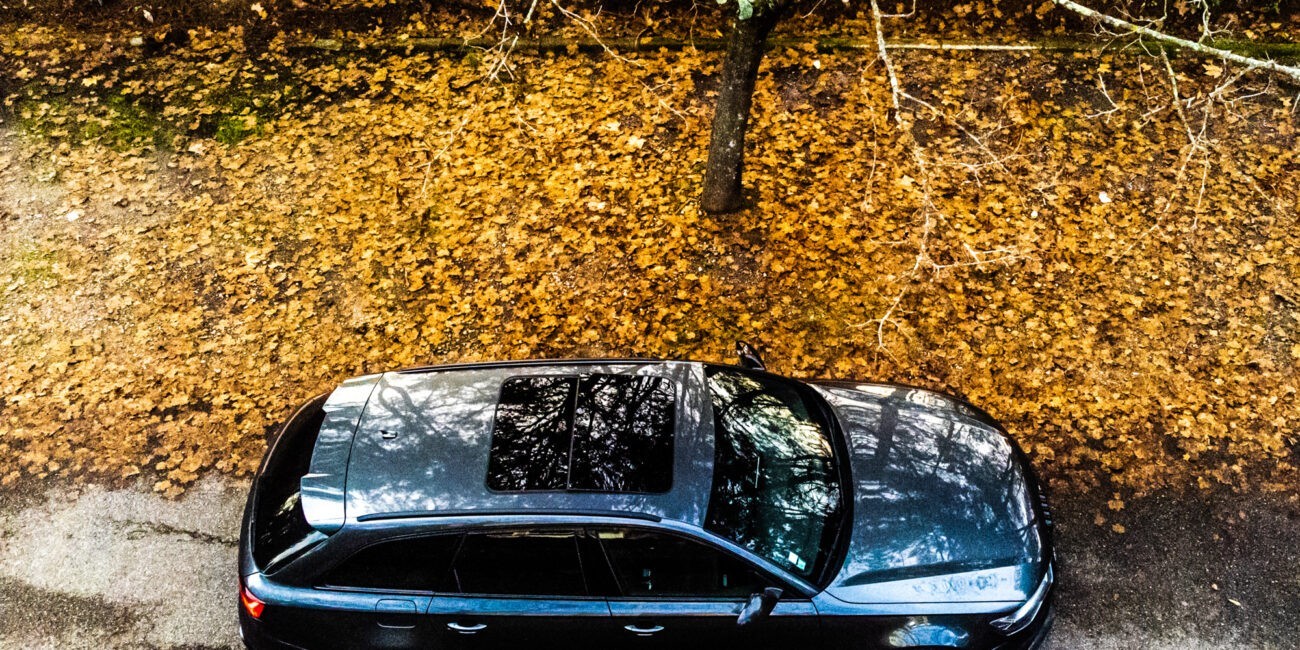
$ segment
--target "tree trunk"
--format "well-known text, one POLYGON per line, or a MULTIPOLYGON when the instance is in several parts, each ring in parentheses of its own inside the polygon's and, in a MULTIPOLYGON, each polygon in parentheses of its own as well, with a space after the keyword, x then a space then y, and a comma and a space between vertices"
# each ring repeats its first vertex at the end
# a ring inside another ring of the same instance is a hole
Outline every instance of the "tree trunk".
POLYGON ((701 207, 708 213, 723 213, 735 211, 743 207, 742 192, 742 177, 745 136, 758 69, 763 55, 767 37, 778 18, 776 9, 768 9, 745 20, 735 19, 729 43, 713 120, 712 133, 701 201, 701 207))

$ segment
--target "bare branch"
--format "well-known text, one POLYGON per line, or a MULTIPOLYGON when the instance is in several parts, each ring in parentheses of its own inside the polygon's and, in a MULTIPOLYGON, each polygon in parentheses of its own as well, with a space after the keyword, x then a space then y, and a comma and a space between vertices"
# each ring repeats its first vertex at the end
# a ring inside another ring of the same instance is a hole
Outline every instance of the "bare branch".
POLYGON ((1119 111, 1120 108, 1111 96, 1106 86, 1103 75, 1099 71, 1098 76, 1098 83, 1100 91, 1111 106, 1109 109, 1088 114, 1087 119, 1094 119, 1103 116, 1107 116, 1109 122, 1108 116, 1119 111))
POLYGON ((1131 33, 1200 53, 1217 57, 1243 65, 1253 69, 1259 69, 1287 76, 1300 83, 1300 68, 1285 65, 1269 60, 1264 60, 1241 55, 1231 51, 1213 47, 1167 34, 1150 28, 1132 23, 1094 10, 1070 0, 1053 0, 1054 3, 1081 15, 1098 21, 1109 26, 1127 31, 1131 33))
MULTIPOLYGON (((1010 173, 1003 160, 991 150, 984 140, 944 110, 903 90, 889 50, 902 49, 896 44, 886 43, 881 18, 908 16, 912 14, 892 15, 881 13, 878 0, 871 0, 870 4, 877 54, 885 69, 890 88, 894 123, 908 143, 912 159, 916 167, 919 199, 920 232, 908 241, 884 242, 889 245, 915 245, 916 252, 912 267, 899 278, 900 286, 882 317, 849 326, 855 328, 874 326, 876 337, 876 349, 892 359, 897 360, 886 344, 886 327, 891 326, 906 337, 907 333, 895 317, 902 302, 912 289, 912 285, 925 271, 934 274, 958 267, 983 267, 995 264, 1008 265, 1027 256, 1015 247, 1001 247, 988 250, 977 250, 963 242, 962 247, 969 259, 941 261, 931 255, 931 239, 947 218, 933 200, 931 182, 932 168, 946 165, 943 161, 931 162, 924 146, 908 131, 915 116, 902 114, 902 105, 908 101, 926 109, 964 134, 989 159, 987 163, 956 163, 960 167, 966 169, 980 182, 979 170, 985 166, 994 166, 1003 172, 1010 173)), ((955 50, 964 48, 960 45, 937 44, 931 47, 905 47, 911 49, 955 50)), ((1036 46, 1012 46, 1005 49, 1042 49, 1036 46)), ((872 175, 875 171, 874 149, 872 175)))
POLYGON ((1191 146, 1193 151, 1202 147, 1197 138, 1193 133, 1184 110, 1179 87, 1177 76, 1173 69, 1167 53, 1161 49, 1161 57, 1170 80, 1172 96, 1172 105, 1187 134, 1191 146))
POLYGON ((900 99, 901 95, 899 83, 890 57, 888 53, 881 22, 881 14, 878 4, 878 0, 871 0, 871 7, 876 41, 879 55, 884 65, 891 89, 895 122, 901 127, 902 123, 900 99))

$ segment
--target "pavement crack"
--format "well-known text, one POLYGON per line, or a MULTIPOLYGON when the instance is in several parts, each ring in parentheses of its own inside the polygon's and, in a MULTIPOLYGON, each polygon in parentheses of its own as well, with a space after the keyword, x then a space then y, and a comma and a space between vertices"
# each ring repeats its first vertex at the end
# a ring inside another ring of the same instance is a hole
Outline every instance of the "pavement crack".
POLYGON ((149 534, 164 535, 177 535, 196 541, 230 547, 238 547, 238 540, 209 533, 182 528, 160 522, 133 520, 118 520, 114 522, 116 526, 124 528, 127 539, 134 540, 139 539, 149 534))

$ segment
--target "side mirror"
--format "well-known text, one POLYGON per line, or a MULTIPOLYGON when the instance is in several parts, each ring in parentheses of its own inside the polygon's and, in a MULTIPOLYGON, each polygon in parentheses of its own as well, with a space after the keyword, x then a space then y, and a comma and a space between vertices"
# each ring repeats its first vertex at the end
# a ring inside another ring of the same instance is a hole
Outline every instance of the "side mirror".
POLYGON ((743 626, 765 618, 773 611, 782 593, 781 588, 767 587, 760 593, 752 594, 739 613, 737 624, 743 626))
POLYGON ((747 342, 741 341, 736 342, 736 351, 740 362, 740 366, 748 369, 765 370, 765 365, 757 349, 747 342))

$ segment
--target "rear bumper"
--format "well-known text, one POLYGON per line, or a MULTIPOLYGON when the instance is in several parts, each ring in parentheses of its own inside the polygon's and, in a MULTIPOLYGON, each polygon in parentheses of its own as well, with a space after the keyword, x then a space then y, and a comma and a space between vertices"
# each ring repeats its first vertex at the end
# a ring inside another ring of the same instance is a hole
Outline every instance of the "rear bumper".
POLYGON ((263 624, 246 616, 241 613, 239 633, 240 639, 247 650, 306 650, 297 646, 283 642, 273 637, 266 632, 263 624))

